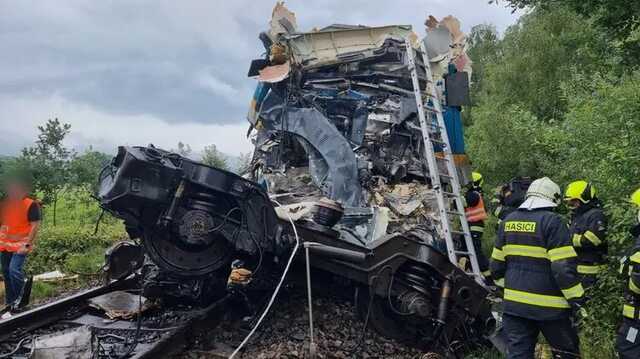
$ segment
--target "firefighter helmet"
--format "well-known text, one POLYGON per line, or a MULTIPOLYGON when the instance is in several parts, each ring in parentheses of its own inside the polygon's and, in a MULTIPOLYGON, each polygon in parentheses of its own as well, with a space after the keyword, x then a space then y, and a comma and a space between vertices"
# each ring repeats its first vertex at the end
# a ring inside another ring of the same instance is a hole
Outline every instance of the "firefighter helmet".
POLYGON ((574 200, 578 200, 583 203, 587 203, 596 197, 596 190, 594 186, 590 183, 583 180, 578 180, 580 181, 575 181, 569 184, 566 189, 564 199, 566 201, 574 200))
POLYGON ((640 188, 639 188, 631 195, 630 200, 631 202, 637 206, 640 207, 640 188))
POLYGON ((472 172, 472 178, 473 186, 476 187, 482 187, 483 183, 484 183, 484 179, 481 173, 477 172, 472 172))
POLYGON ((555 205, 559 204, 562 197, 560 188, 557 184, 547 177, 543 177, 532 182, 527 191, 526 198, 534 197, 543 199, 551 202, 555 205))

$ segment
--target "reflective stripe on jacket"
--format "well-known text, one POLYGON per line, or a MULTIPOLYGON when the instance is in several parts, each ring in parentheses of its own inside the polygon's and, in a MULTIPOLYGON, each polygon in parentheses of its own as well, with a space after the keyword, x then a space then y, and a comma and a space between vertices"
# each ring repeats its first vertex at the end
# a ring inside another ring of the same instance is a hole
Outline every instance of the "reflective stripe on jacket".
POLYGON ((640 235, 636 239, 634 246, 630 253, 631 254, 628 260, 629 265, 628 270, 622 273, 627 279, 625 298, 625 303, 623 307, 623 316, 630 319, 637 320, 639 319, 640 305, 640 235))
POLYGON ((581 211, 579 207, 572 215, 570 226, 570 234, 572 239, 572 243, 578 255, 579 265, 578 272, 582 274, 598 274, 602 269, 607 251, 606 232, 607 234, 607 221, 603 211, 600 207, 595 206, 581 211))
POLYGON ((34 201, 28 197, 20 201, 4 201, 0 207, 0 251, 15 252, 19 250, 28 240, 28 236, 32 229, 32 225, 29 221, 28 216, 29 210, 34 201))
POLYGON ((467 221, 471 223, 476 222, 480 222, 486 220, 488 217, 487 213, 485 209, 483 198, 481 193, 476 191, 478 195, 478 200, 476 205, 467 207, 465 209, 465 214, 467 218, 467 221))
POLYGON ((567 227, 559 216, 550 211, 542 209, 532 211, 520 209, 511 214, 501 223, 492 256, 491 270, 493 275, 504 289, 505 313, 535 320, 555 320, 569 315, 570 301, 582 301, 584 291, 577 272, 577 255, 571 243, 567 227))

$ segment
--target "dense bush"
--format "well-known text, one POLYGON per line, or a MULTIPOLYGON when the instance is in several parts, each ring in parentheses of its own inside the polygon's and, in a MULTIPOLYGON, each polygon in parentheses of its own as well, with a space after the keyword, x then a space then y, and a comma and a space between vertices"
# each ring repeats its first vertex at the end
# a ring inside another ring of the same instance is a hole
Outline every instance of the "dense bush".
MULTIPOLYGON (((607 39, 605 33, 592 26, 592 21, 560 7, 550 10, 536 9, 527 15, 500 40, 486 35, 479 40, 492 41, 491 46, 479 43, 477 52, 494 51, 493 56, 484 55, 479 59, 491 59, 490 63, 475 64, 483 69, 482 83, 473 94, 477 105, 471 109, 472 124, 467 130, 468 150, 476 169, 483 173, 490 187, 504 182, 517 175, 548 176, 562 186, 578 179, 586 179, 594 183, 604 204, 610 223, 608 240, 610 257, 609 270, 603 274, 599 283, 589 294, 591 298, 587 307, 590 315, 584 322, 581 330, 584 358, 613 358, 616 327, 621 318, 623 282, 617 275, 617 258, 634 242, 627 231, 635 220, 635 210, 627 201, 631 192, 640 185, 640 74, 622 65, 614 42, 607 39)), ((487 236, 487 248, 493 238, 487 236)))
POLYGON ((29 256, 28 263, 28 270, 33 274, 59 269, 64 269, 65 264, 71 255, 84 255, 95 253, 95 248, 104 249, 118 240, 122 239, 126 236, 121 226, 117 225, 102 226, 97 234, 93 234, 93 227, 89 226, 79 227, 73 224, 65 225, 60 224, 56 227, 44 225, 39 235, 34 252, 29 256))

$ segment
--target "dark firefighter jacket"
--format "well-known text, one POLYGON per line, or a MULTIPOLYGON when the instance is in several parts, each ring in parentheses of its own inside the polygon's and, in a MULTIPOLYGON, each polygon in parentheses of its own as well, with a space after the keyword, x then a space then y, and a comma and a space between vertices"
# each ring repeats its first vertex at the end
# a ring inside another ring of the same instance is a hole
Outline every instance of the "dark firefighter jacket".
POLYGON ((570 225, 570 234, 572 239, 572 243, 578 255, 578 273, 589 275, 599 273, 605 261, 605 256, 607 252, 606 231, 607 233, 607 220, 603 211, 598 202, 578 207, 572 214, 570 225))
POLYGON ((570 314, 570 302, 581 302, 584 295, 584 291, 577 273, 577 255, 572 245, 567 227, 560 216, 546 209, 527 210, 518 208, 501 223, 492 256, 491 270, 497 284, 504 287, 504 313, 536 320, 551 320, 560 319, 570 314))
POLYGON ((622 273, 628 280, 626 288, 625 301, 623 308, 623 316, 628 319, 639 320, 640 302, 640 225, 636 225, 632 230, 632 235, 636 238, 634 246, 630 252, 626 263, 621 268, 622 273))

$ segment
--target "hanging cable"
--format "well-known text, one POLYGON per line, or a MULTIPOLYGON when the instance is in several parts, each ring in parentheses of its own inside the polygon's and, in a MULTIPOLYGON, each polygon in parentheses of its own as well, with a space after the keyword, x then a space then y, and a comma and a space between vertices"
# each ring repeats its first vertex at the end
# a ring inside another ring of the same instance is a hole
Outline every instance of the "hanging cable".
POLYGON ((0 358, 10 358, 14 356, 20 349, 26 341, 31 340, 32 344, 34 341, 34 337, 32 336, 28 337, 26 337, 21 340, 12 351, 8 353, 0 354, 0 358))
MULTIPOLYGON (((254 334, 268 313, 275 300, 284 281, 299 247, 300 242, 296 227, 294 222, 289 214, 285 212, 292 227, 294 234, 296 243, 292 251, 284 270, 279 282, 274 291, 265 309, 259 318, 256 324, 239 345, 229 357, 229 359, 233 359, 248 342, 254 334)), ((278 206, 282 206, 280 203, 272 199, 278 206)))

